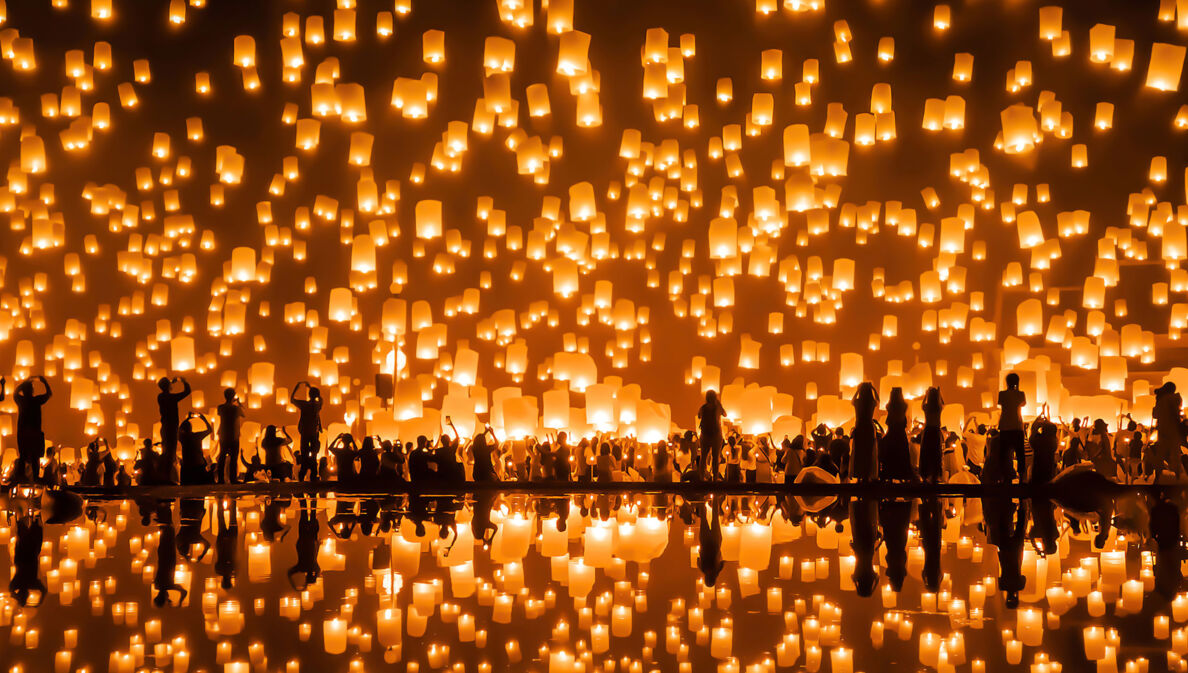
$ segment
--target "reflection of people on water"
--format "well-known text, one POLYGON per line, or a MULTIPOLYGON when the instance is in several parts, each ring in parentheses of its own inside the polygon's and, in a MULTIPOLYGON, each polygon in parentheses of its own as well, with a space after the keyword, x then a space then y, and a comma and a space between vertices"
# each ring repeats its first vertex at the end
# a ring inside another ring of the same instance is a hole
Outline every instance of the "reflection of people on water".
MULTIPOLYGON (((1041 556, 1045 556, 1057 553, 1059 533, 1056 520, 1053 502, 1047 498, 1036 498, 1031 501, 1031 516, 1032 524, 1030 536, 1034 547, 1041 556)), ((1108 532, 1108 522, 1105 528, 1108 532)))
POLYGON ((158 607, 171 603, 171 593, 178 592, 178 598, 175 604, 180 606, 186 600, 187 592, 175 579, 177 564, 177 554, 175 534, 172 521, 172 509, 170 501, 162 500, 157 502, 156 513, 159 534, 157 550, 157 566, 154 573, 153 586, 156 593, 153 599, 154 604, 158 607))
POLYGON ((855 565, 852 578, 858 596, 866 597, 872 595, 878 584, 879 578, 875 565, 875 552, 878 544, 879 502, 873 498, 856 498, 849 502, 849 517, 851 522, 852 536, 851 544, 855 557, 855 565))
POLYGON ((715 496, 709 496, 708 502, 700 508, 700 522, 698 558, 698 567, 702 572, 705 586, 712 587, 716 584, 717 579, 725 564, 722 553, 722 534, 720 520, 721 503, 715 496), (708 516, 705 510, 707 506, 710 510, 708 516))
POLYGON ((238 526, 236 501, 233 497, 220 501, 216 510, 218 527, 215 548, 215 572, 221 577, 221 588, 231 590, 235 573, 238 544, 238 526))
POLYGON ((176 543, 179 553, 191 563, 196 563, 201 561, 212 546, 202 533, 202 525, 206 510, 205 500, 201 498, 185 498, 180 501, 180 519, 176 543), (196 556, 194 551, 195 545, 201 550, 196 556))
POLYGON ((38 575, 39 561, 43 540, 43 530, 40 514, 26 512, 17 519, 15 530, 15 544, 12 556, 13 572, 9 585, 9 592, 21 607, 26 607, 33 592, 38 595, 35 606, 43 601, 47 591, 44 584, 38 575))
POLYGON ((287 574, 291 586, 297 590, 302 590, 308 586, 317 582, 320 574, 320 567, 317 557, 319 545, 319 526, 315 504, 308 497, 302 497, 299 502, 300 506, 300 515, 297 528, 298 532, 296 543, 297 562, 290 568, 287 574), (299 585, 296 580, 299 576, 302 580, 299 585))
POLYGON ((490 515, 495 506, 496 493, 489 491, 475 493, 472 511, 471 529, 473 537, 482 543, 484 549, 488 549, 498 529, 491 521, 490 515))
POLYGON ((997 549, 1000 570, 999 587, 1005 594, 1005 604, 1008 609, 1018 608, 1020 592, 1025 588, 1026 582, 1021 569, 1027 519, 1026 502, 997 496, 990 496, 982 498, 985 521, 985 530, 988 543, 994 545, 997 549))
POLYGON ((941 500, 935 497, 925 497, 919 503, 917 524, 920 535, 920 543, 924 553, 924 564, 922 572, 922 579, 926 591, 934 593, 938 591, 942 574, 941 561, 943 517, 941 500))
POLYGON ((1159 594, 1168 599, 1173 598, 1181 589, 1183 578, 1181 571, 1181 565, 1186 556, 1182 537, 1180 508, 1172 500, 1160 495, 1150 511, 1150 522, 1151 536, 1156 546, 1155 587, 1159 594))
POLYGON ((886 553, 887 576, 891 587, 896 593, 902 589, 907 573, 907 547, 913 504, 911 500, 889 499, 878 500, 878 517, 886 553))
POLYGON ((287 534, 290 527, 287 521, 282 521, 288 508, 291 504, 291 497, 269 497, 265 501, 260 522, 261 533, 268 542, 275 542, 279 539, 283 540, 287 534))

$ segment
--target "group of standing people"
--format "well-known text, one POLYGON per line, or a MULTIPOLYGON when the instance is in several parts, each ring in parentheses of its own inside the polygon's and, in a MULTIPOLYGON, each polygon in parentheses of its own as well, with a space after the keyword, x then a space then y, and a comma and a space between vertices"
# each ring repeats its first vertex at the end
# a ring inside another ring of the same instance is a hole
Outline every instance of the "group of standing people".
MULTIPOLYGON (((24 381, 11 393, 17 409, 16 439, 18 454, 7 479, 12 482, 103 486, 230 483, 269 480, 395 481, 429 485, 504 481, 665 482, 792 483, 805 480, 900 483, 966 480, 991 484, 1048 482, 1061 470, 1091 468, 1113 481, 1184 477, 1183 447, 1188 446, 1181 398, 1170 381, 1157 389, 1151 430, 1130 419, 1113 434, 1103 419, 1056 422, 1041 413, 1028 425, 1022 419, 1027 400, 1013 372, 998 397, 999 417, 995 429, 968 418, 963 429, 949 429, 943 422, 945 403, 939 388, 928 388, 920 403, 921 421, 913 421, 902 388, 892 388, 884 405, 873 383, 860 383, 852 397, 853 421, 843 426, 818 425, 808 433, 776 440, 769 434, 751 436, 730 427, 722 404, 715 391, 709 391, 697 417, 697 428, 656 442, 600 434, 571 443, 565 431, 542 439, 499 440, 489 426, 466 439, 446 417, 448 431, 437 437, 418 436, 416 442, 341 433, 323 448, 321 413, 324 404, 320 389, 304 381, 295 386, 290 401, 298 411, 296 441, 283 426, 267 425, 259 435, 259 446, 243 451, 240 436, 246 413, 233 388, 227 388, 216 410, 218 426, 196 410, 181 415, 181 405, 193 392, 184 377, 159 379, 160 442, 144 439, 129 470, 102 438, 91 441, 79 463, 67 466, 46 443, 42 425, 42 408, 53 394, 47 380, 39 376, 24 381), (212 435, 218 439, 212 460, 204 446, 212 435)), ((0 402, 6 398, 6 382, 0 377, 0 402)))

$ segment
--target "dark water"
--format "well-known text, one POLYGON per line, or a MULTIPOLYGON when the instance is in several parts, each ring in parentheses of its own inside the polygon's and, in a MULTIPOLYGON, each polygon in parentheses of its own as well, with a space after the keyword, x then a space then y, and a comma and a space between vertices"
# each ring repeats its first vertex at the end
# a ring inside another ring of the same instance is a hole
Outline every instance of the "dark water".
POLYGON ((12 498, 2 531, 11 540, 0 556, 13 578, 0 600, 1 660, 4 671, 371 671, 706 671, 843 670, 1160 670, 1181 665, 1188 598, 1181 592, 1181 497, 1136 493, 1065 508, 1051 500, 925 498, 921 500, 716 496, 713 502, 687 502, 679 496, 578 495, 570 498, 494 495, 471 498, 322 498, 208 497, 204 499, 91 502, 73 522, 67 504, 34 498, 12 498))

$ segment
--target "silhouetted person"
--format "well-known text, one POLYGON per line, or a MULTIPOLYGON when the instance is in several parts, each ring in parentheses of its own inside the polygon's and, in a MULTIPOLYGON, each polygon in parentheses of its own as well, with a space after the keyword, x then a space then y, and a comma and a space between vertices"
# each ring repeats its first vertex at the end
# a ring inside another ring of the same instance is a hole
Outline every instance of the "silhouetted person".
POLYGON ((608 483, 614 481, 615 461, 610 443, 608 442, 601 442, 596 460, 595 469, 595 481, 599 483, 608 483))
POLYGON ((359 478, 364 481, 373 480, 378 477, 380 465, 380 457, 376 447, 375 438, 369 435, 364 437, 359 447, 358 454, 359 461, 358 474, 359 478))
POLYGON ((112 455, 105 439, 97 438, 90 442, 86 448, 86 457, 84 462, 80 481, 83 486, 97 487, 102 484, 106 486, 115 485, 115 474, 118 468, 117 464, 112 455))
POLYGON ((1155 584, 1156 590, 1167 599, 1171 599, 1179 592, 1183 582, 1181 567, 1182 561, 1185 557, 1182 539, 1180 511, 1176 504, 1162 495, 1158 495, 1158 500, 1150 509, 1150 520, 1151 536, 1156 545, 1155 584))
POLYGON ((941 430, 941 419, 944 403, 938 387, 930 387, 926 393, 922 405, 925 418, 925 423, 921 440, 919 464, 919 473, 921 478, 930 483, 937 483, 943 479, 943 438, 941 430))
POLYGON ((912 511, 912 500, 879 499, 878 504, 878 517, 886 552, 887 575, 891 588, 896 592, 901 591, 907 574, 907 547, 912 511))
POLYGON ((157 397, 160 415, 161 427, 160 431, 162 452, 163 459, 172 464, 177 462, 177 451, 180 416, 179 403, 191 395, 191 386, 183 377, 162 378, 158 381, 158 387, 161 391, 157 397), (172 384, 176 382, 182 383, 182 390, 178 392, 172 392, 172 384))
POLYGON ((211 435, 213 431, 210 423, 204 415, 192 411, 182 423, 179 429, 179 443, 181 447, 181 456, 180 476, 182 484, 209 484, 212 480, 211 470, 203 446, 204 440, 211 435), (201 427, 196 427, 195 421, 201 421, 201 427))
POLYGON ((284 447, 291 445, 292 441, 287 432, 282 428, 278 429, 276 425, 268 425, 264 437, 261 441, 261 447, 264 452, 263 466, 272 480, 286 480, 292 477, 292 463, 284 459, 283 452, 284 447))
POLYGON ((157 452, 151 439, 145 437, 142 441, 142 447, 134 464, 137 483, 141 485, 158 485, 162 483, 161 476, 161 455, 157 452))
POLYGON ((557 437, 556 448, 554 451, 554 474, 557 480, 563 482, 568 482, 572 480, 571 461, 571 450, 567 442, 568 436, 565 431, 561 431, 557 437))
POLYGON ((849 501, 849 518, 851 523, 852 537, 851 544, 855 557, 855 564, 852 577, 857 594, 862 597, 871 596, 878 584, 879 578, 875 567, 875 556, 878 543, 879 501, 873 498, 856 498, 849 501))
POLYGON ((1153 412, 1157 437, 1156 443, 1156 475, 1161 470, 1172 471, 1178 479, 1183 473, 1183 463, 1181 447, 1185 442, 1184 423, 1181 413, 1182 401, 1174 383, 1168 382, 1156 390, 1156 400, 1153 412))
POLYGON ((1031 426, 1031 432, 1029 440, 1033 455, 1032 460, 1031 483, 1046 483, 1056 476, 1056 455, 1059 445, 1059 439, 1056 426, 1045 418, 1037 417, 1031 426))
POLYGON ((336 475, 338 483, 350 483, 356 481, 357 473, 355 462, 357 447, 353 437, 348 433, 341 433, 328 447, 329 453, 334 457, 336 466, 336 475))
POLYGON ((1008 461, 1004 473, 1006 481, 1010 481, 1017 477, 1021 483, 1027 480, 1024 427, 1022 417, 1022 409, 1027 402, 1025 393, 1019 389, 1020 381, 1018 374, 1012 372, 1006 376, 1006 389, 999 392, 998 401, 1001 411, 998 425, 1001 459, 1008 461), (1013 466, 1008 462, 1013 459, 1013 466))
POLYGON ((478 483, 490 483, 499 481, 492 455, 492 446, 488 444, 488 438, 490 431, 489 425, 484 431, 475 437, 471 447, 473 458, 473 480, 478 483))
POLYGON ((218 437, 219 441, 219 452, 217 457, 216 478, 217 483, 238 483, 238 477, 240 457, 240 430, 244 417, 244 412, 233 388, 229 387, 223 390, 224 402, 217 407, 219 419, 218 437))
POLYGON ((428 440, 423 434, 417 437, 417 446, 408 454, 408 470, 410 483, 419 487, 423 487, 437 480, 431 466, 431 453, 428 446, 428 440))
POLYGON ((30 482, 36 479, 45 447, 45 438, 42 426, 42 408, 52 396, 52 391, 45 376, 37 376, 21 382, 13 392, 13 400, 18 410, 16 435, 18 454, 18 459, 12 470, 13 481, 17 483, 30 482), (34 388, 34 380, 42 382, 46 390, 42 393, 35 393, 34 388))
POLYGON ((465 468, 458 459, 456 447, 447 435, 442 435, 438 446, 433 455, 433 461, 437 468, 437 478, 447 485, 458 486, 465 483, 465 468))
POLYGON ((177 554, 175 532, 172 523, 172 514, 171 507, 168 501, 160 501, 157 508, 158 529, 159 533, 157 552, 157 566, 154 573, 153 586, 156 593, 153 599, 154 606, 161 607, 170 602, 170 593, 176 591, 179 595, 176 605, 180 605, 184 602, 188 592, 175 581, 175 573, 177 565, 177 554))
POLYGON ((1096 419, 1091 430, 1087 444, 1088 456, 1092 462, 1096 471, 1108 479, 1115 481, 1118 479, 1118 464, 1113 454, 1113 448, 1110 440, 1107 423, 1102 419, 1096 419))
POLYGON ((918 477, 912 462, 907 434, 908 418, 908 404, 904 398, 902 387, 892 387, 886 407, 886 431, 880 441, 879 450, 879 472, 881 479, 889 481, 915 481, 918 477))
POLYGON ((794 483, 796 477, 806 464, 805 438, 803 434, 800 434, 790 440, 786 438, 782 443, 783 451, 780 459, 783 472, 783 482, 787 484, 794 483))
MULTIPOLYGON (((834 438, 830 441, 827 453, 833 467, 833 472, 838 475, 839 479, 844 480, 848 477, 851 450, 849 438, 845 435, 844 428, 840 427, 835 429, 834 438)), ((818 462, 817 465, 826 469, 825 464, 818 462)))
POLYGON ((300 515, 297 528, 298 536, 296 543, 297 562, 289 569, 287 575, 290 585, 296 590, 300 591, 317 582, 320 572, 320 566, 318 562, 319 538, 319 524, 317 518, 317 511, 309 499, 302 497, 300 501, 300 515), (294 579, 299 576, 304 580, 300 585, 294 579))
POLYGON ((305 398, 293 397, 291 401, 299 409, 298 431, 300 442, 298 461, 300 465, 298 480, 304 482, 306 474, 310 475, 310 481, 318 480, 318 455, 320 448, 320 433, 322 429, 320 414, 323 404, 320 389, 303 381, 295 387, 294 394, 303 386, 307 389, 305 398))
POLYGON ((382 441, 383 451, 380 460, 380 478, 386 481, 395 481, 402 482, 406 480, 403 471, 404 460, 401 450, 401 444, 399 440, 394 441, 388 440, 382 441))
POLYGON ((918 527, 920 535, 920 543, 924 553, 924 564, 922 572, 923 585, 927 591, 935 593, 939 590, 941 575, 941 558, 943 517, 941 500, 935 497, 926 497, 920 501, 918 509, 918 527))
POLYGON ((215 547, 215 572, 221 577, 221 588, 231 590, 236 570, 238 543, 238 527, 236 502, 233 497, 219 502, 217 511, 218 523, 215 547))
POLYGON ((1027 517, 1024 501, 994 496, 982 498, 986 529, 987 542, 996 546, 1000 569, 999 588, 1005 593, 1005 606, 1010 610, 1018 607, 1020 592, 1025 588, 1026 580, 1021 569, 1027 517))
POLYGON ((721 420, 725 412, 718 398, 716 391, 710 390, 706 392, 706 402, 699 408, 698 419, 700 438, 700 456, 697 461, 699 475, 706 466, 711 466, 710 481, 718 480, 720 454, 724 439, 722 429, 721 420))
POLYGON ((698 567, 702 573, 705 586, 710 587, 715 586, 717 579, 725 564, 722 552, 722 534, 720 520, 720 504, 715 496, 710 496, 710 500, 707 504, 711 511, 708 515, 704 506, 701 508, 698 557, 698 567))
POLYGON ((864 382, 858 386, 852 400, 855 416, 855 422, 852 434, 849 476, 858 483, 868 483, 878 479, 878 462, 874 421, 874 413, 878 409, 879 399, 874 387, 870 382, 864 382))
POLYGON ((34 605, 39 605, 45 598, 47 591, 44 584, 38 575, 40 554, 43 542, 43 529, 40 515, 26 513, 17 520, 15 531, 15 543, 12 557, 13 573, 8 586, 10 593, 23 608, 27 605, 31 594, 36 593, 39 595, 34 605))
POLYGON ((1069 430, 1067 446, 1061 456, 1061 465, 1064 470, 1079 463, 1085 456, 1085 443, 1087 433, 1082 430, 1082 422, 1080 417, 1073 419, 1069 430))

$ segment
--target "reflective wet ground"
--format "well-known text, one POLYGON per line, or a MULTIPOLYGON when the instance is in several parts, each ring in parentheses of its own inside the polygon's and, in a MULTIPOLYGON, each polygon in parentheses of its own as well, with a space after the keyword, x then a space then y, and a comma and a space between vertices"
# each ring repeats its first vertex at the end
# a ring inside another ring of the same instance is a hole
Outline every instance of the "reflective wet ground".
POLYGON ((591 494, 559 498, 494 492, 463 497, 275 497, 218 495, 201 498, 77 502, 60 495, 14 493, 0 534, 11 540, 0 556, 12 574, 0 601, 1 659, 4 671, 366 671, 776 671, 986 670, 1103 671, 1183 670, 1188 647, 1188 594, 1182 593, 1183 494, 1127 491, 1115 498, 1077 492, 1058 499, 992 497, 919 499, 716 495, 695 501, 679 495, 591 494))

